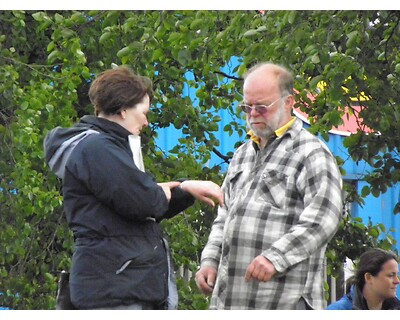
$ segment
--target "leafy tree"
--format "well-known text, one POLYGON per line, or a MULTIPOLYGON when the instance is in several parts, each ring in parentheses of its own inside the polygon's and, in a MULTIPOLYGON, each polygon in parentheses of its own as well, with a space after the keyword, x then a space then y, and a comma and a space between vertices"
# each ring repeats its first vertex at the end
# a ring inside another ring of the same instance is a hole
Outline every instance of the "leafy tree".
MULTIPOLYGON (((216 135, 221 120, 216 111, 225 109, 232 115, 232 121, 223 128, 227 135, 238 131, 242 139, 236 146, 245 140, 245 132, 235 103, 241 99, 242 74, 255 62, 270 60, 282 63, 293 69, 296 75, 297 102, 310 117, 312 132, 327 138, 329 129, 340 124, 344 113, 355 113, 360 120, 360 130, 364 125, 377 133, 367 135, 361 130, 347 138, 345 144, 353 161, 367 161, 374 169, 364 176, 369 183, 360 196, 348 189, 350 199, 362 202, 362 197, 371 193, 376 196, 400 181, 400 162, 397 148, 400 144, 400 117, 398 104, 400 67, 399 42, 399 11, 96 11, 1 11, 0 16, 0 208, 1 215, 0 236, 0 304, 19 309, 54 309, 58 271, 69 268, 73 243, 72 236, 65 223, 60 193, 61 183, 44 164, 42 144, 44 135, 55 126, 69 126, 81 116, 93 112, 86 93, 95 75, 114 64, 131 66, 137 73, 153 78, 155 91, 152 112, 149 116, 150 127, 143 133, 146 168, 161 182, 183 177, 212 180, 221 184, 223 177, 220 166, 206 167, 213 152, 221 157, 221 163, 228 163, 231 154, 221 155, 216 135), (172 150, 161 150, 154 142, 158 129, 171 126, 182 130, 183 136, 172 150), (222 68, 230 65, 231 57, 238 57, 240 64, 223 73, 222 68), (188 96, 188 87, 195 91, 195 97, 188 96), (361 107, 359 114, 353 107, 355 103, 361 107), (313 93, 316 98, 311 100, 307 93, 313 93)), ((195 272, 216 211, 197 204, 181 215, 164 223, 166 232, 170 238, 175 264, 195 272)), ((349 242, 340 239, 359 235, 359 222, 350 218, 345 221, 328 254, 333 264, 343 258, 337 252, 349 250, 349 242)), ((207 307, 207 299, 200 295, 193 281, 179 280, 181 309, 202 309, 207 307)), ((372 234, 372 244, 381 245, 376 239, 385 231, 379 226, 367 225, 362 233, 372 234)), ((398 203, 394 211, 400 212, 398 203)), ((350 159, 337 159, 342 162, 350 159)))

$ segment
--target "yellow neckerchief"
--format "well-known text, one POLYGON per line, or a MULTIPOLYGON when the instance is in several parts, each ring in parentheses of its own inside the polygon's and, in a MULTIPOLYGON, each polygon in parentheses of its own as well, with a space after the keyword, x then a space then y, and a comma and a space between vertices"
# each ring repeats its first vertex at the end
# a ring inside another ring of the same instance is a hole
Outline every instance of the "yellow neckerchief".
MULTIPOLYGON (((291 120, 287 123, 275 131, 275 135, 278 137, 280 137, 292 126, 296 119, 297 118, 293 116, 291 120)), ((247 133, 247 135, 249 135, 251 141, 255 142, 259 147, 260 143, 260 138, 253 133, 250 129, 247 133)))

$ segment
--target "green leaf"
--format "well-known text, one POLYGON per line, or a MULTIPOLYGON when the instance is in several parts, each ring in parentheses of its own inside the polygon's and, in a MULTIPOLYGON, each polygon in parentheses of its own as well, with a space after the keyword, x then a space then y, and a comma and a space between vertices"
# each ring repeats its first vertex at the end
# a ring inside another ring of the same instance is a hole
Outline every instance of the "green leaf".
POLYGON ((204 20, 200 18, 201 19, 196 19, 192 21, 190 25, 190 29, 195 30, 200 27, 201 27, 202 24, 204 20))
POLYGON ((258 31, 254 29, 251 29, 247 31, 243 34, 243 37, 251 37, 258 34, 258 31))
POLYGON ((53 112, 54 110, 54 106, 50 104, 46 104, 45 107, 48 112, 53 112))
POLYGON ((112 34, 111 32, 106 32, 102 34, 99 39, 99 43, 102 44, 106 43, 110 38, 111 38, 112 34))
POLYGON ((314 64, 318 64, 320 63, 320 59, 318 53, 316 53, 312 56, 311 60, 314 64))
POLYGON ((296 19, 297 13, 298 12, 294 10, 292 11, 291 11, 288 17, 288 21, 290 24, 294 24, 294 23, 296 19))
POLYGON ((50 41, 47 47, 47 52, 49 52, 53 51, 55 47, 55 43, 52 41, 50 41))
POLYGON ((33 13, 32 16, 36 21, 40 22, 44 20, 45 13, 43 12, 35 12, 37 13, 33 13))
POLYGON ((59 57, 60 53, 58 50, 55 50, 53 51, 49 54, 47 59, 50 64, 54 63, 59 57))
POLYGON ((355 45, 356 45, 357 40, 359 35, 359 33, 356 29, 348 34, 347 35, 348 39, 346 43, 347 48, 348 47, 351 47, 355 45))
POLYGON ((181 65, 186 66, 189 62, 191 59, 191 55, 189 50, 188 49, 184 49, 179 51, 177 59, 181 65))
POLYGON ((368 196, 370 193, 370 188, 368 186, 364 186, 361 191, 361 196, 364 197, 368 196))
POLYGON ((54 15, 55 22, 58 24, 63 23, 64 19, 64 18, 61 14, 57 13, 54 15))
POLYGON ((131 48, 128 46, 127 46, 123 48, 118 51, 117 54, 118 57, 121 58, 127 55, 131 52, 131 48))
POLYGON ((309 84, 310 86, 310 88, 316 88, 319 83, 323 80, 323 75, 318 75, 314 77, 310 80, 309 84))

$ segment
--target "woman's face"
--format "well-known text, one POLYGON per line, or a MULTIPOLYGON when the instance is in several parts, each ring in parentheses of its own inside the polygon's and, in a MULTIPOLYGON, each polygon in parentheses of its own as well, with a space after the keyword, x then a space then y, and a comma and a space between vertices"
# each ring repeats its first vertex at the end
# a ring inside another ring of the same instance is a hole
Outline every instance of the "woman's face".
POLYGON ((385 299, 396 297, 397 286, 400 282, 398 276, 398 264, 396 260, 392 259, 386 262, 382 267, 381 271, 375 276, 370 275, 366 280, 366 284, 374 295, 380 298, 385 299))
POLYGON ((150 107, 150 100, 148 95, 146 94, 143 98, 141 102, 139 102, 136 106, 132 108, 128 108, 122 111, 122 115, 124 120, 122 121, 121 125, 129 131, 134 135, 139 135, 144 126, 145 127, 148 126, 147 115, 149 111, 150 107))

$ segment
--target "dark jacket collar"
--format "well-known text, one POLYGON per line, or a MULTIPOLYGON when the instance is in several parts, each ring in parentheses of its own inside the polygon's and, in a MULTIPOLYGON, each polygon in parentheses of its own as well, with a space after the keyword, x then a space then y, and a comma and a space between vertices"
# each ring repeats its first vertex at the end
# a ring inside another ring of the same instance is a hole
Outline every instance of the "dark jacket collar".
POLYGON ((126 140, 130 134, 131 136, 131 133, 126 129, 117 123, 106 119, 90 115, 84 115, 78 123, 77 126, 84 126, 92 128, 96 131, 96 128, 103 132, 119 136, 125 138, 126 140))

